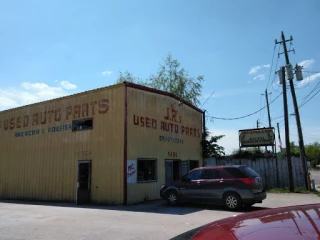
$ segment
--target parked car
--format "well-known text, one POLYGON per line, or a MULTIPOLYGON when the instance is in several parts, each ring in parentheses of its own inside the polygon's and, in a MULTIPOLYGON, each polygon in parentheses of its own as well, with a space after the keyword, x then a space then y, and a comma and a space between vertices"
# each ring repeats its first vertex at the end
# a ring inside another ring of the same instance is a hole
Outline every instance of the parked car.
POLYGON ((256 203, 261 203, 266 198, 266 194, 261 177, 252 169, 243 165, 235 165, 233 166, 213 166, 197 168, 192 170, 180 179, 168 184, 163 185, 160 191, 161 198, 167 201, 169 205, 174 205, 181 201, 200 202, 223 205, 232 211, 240 208, 243 206, 251 206, 256 203))
POLYGON ((238 216, 227 218, 210 223, 203 226, 184 233, 176 237, 172 238, 172 240, 207 240, 211 239, 232 240, 253 240, 286 239, 290 240, 313 239, 320 239, 320 204, 311 204, 307 205, 302 205, 286 207, 255 211, 238 215, 238 216))

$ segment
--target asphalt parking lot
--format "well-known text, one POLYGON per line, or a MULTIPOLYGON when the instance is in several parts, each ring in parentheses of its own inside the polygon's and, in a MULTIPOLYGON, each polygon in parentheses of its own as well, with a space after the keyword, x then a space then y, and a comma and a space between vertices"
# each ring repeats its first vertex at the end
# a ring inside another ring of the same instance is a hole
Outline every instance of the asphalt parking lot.
POLYGON ((16 202, 8 201, 0 201, 0 239, 22 239, 26 240, 31 239, 78 239, 116 239, 120 240, 129 239, 169 239, 183 232, 197 227, 212 221, 239 214, 243 214, 247 211, 255 211, 267 208, 271 208, 292 205, 314 203, 320 203, 320 198, 314 194, 273 194, 269 193, 267 199, 261 204, 254 205, 250 210, 244 210, 240 212, 230 212, 221 207, 201 205, 187 204, 175 207, 168 206, 161 200, 154 201, 128 206, 84 206, 80 207, 72 204, 16 202))

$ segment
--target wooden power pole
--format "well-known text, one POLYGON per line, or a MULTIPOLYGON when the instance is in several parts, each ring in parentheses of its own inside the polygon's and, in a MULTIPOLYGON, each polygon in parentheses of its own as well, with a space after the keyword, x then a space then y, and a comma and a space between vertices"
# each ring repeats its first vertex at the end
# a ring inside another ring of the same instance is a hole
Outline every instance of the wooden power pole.
POLYGON ((285 67, 283 67, 281 68, 282 80, 283 94, 284 110, 284 114, 285 132, 286 152, 287 163, 288 167, 289 183, 289 188, 290 192, 294 192, 294 187, 292 170, 292 166, 290 148, 289 129, 288 110, 287 99, 286 86, 285 71, 285 67))
MULTIPOLYGON (((308 182, 307 169, 305 157, 305 152, 304 143, 301 125, 300 118, 299 110, 296 97, 294 85, 293 81, 293 77, 292 79, 289 79, 290 88, 292 96, 295 114, 296 121, 298 134, 299 141, 300 157, 301 162, 303 170, 305 183, 306 189, 308 189, 308 182)), ((283 45, 287 68, 289 68, 290 64, 287 47, 286 44, 287 41, 292 41, 292 37, 291 36, 289 40, 285 40, 285 37, 283 32, 282 32, 281 36, 282 42, 277 42, 276 40, 276 43, 282 43, 283 45)), ((285 79, 282 80, 285 81, 285 79)))

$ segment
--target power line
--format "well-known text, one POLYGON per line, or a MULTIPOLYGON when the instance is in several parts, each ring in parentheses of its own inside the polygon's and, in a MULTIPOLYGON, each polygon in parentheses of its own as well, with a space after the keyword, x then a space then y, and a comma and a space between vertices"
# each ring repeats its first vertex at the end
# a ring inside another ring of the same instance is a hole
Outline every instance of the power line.
MULTIPOLYGON (((244 116, 234 118, 230 118, 216 117, 211 117, 212 119, 227 120, 236 120, 245 118, 253 115, 261 111, 267 107, 265 106, 262 108, 261 108, 258 110, 250 114, 248 114, 244 116)), ((276 99, 282 95, 282 93, 280 93, 277 97, 270 102, 269 105, 273 103, 276 99)))
POLYGON ((320 82, 317 83, 317 84, 311 91, 307 96, 303 97, 302 103, 300 104, 300 108, 302 104, 303 105, 306 101, 306 100, 317 88, 320 84, 320 82))
POLYGON ((299 105, 299 109, 305 105, 307 103, 320 92, 320 90, 318 90, 315 94, 306 101, 300 106, 299 105))
MULTIPOLYGON (((262 97, 263 95, 261 93, 260 97, 261 95, 260 100, 260 104, 259 108, 261 108, 262 102, 262 97)), ((260 114, 259 119, 261 119, 261 111, 260 114)))
POLYGON ((304 72, 315 73, 320 73, 320 71, 306 71, 304 72))
POLYGON ((270 67, 269 77, 267 85, 266 89, 267 88, 268 88, 270 82, 271 76, 273 65, 274 57, 276 46, 276 45, 275 43, 272 57, 271 69, 270 67))
POLYGON ((204 104, 208 101, 215 92, 214 90, 211 94, 202 105, 200 108, 202 108, 204 104))

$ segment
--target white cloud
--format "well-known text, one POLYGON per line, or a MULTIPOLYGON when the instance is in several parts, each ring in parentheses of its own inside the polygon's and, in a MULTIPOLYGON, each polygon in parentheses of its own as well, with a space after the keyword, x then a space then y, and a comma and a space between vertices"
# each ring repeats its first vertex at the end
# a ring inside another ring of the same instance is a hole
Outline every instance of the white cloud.
POLYGON ((104 76, 111 76, 112 72, 113 71, 106 70, 108 71, 103 71, 101 74, 104 76))
POLYGON ((264 68, 270 68, 271 66, 270 64, 266 64, 264 65, 260 65, 253 67, 249 70, 249 75, 254 75, 258 73, 258 71, 264 68))
POLYGON ((75 89, 78 87, 76 85, 69 83, 71 82, 65 81, 61 81, 60 83, 61 87, 63 87, 65 89, 75 89))
POLYGON ((254 66, 256 67, 252 67, 249 72, 250 75, 253 75, 257 73, 261 68, 261 66, 254 66))
POLYGON ((312 65, 316 62, 315 61, 314 59, 308 59, 310 60, 305 60, 299 63, 298 65, 303 66, 303 68, 309 70, 307 69, 311 69, 312 65))
POLYGON ((266 78, 264 74, 260 74, 256 76, 252 79, 255 80, 264 80, 266 78))
POLYGON ((38 83, 22 82, 19 87, 2 89, 0 87, 0 111, 3 110, 25 105, 43 101, 60 97, 68 95, 75 93, 74 90, 77 86, 66 81, 62 81, 57 83, 56 82, 57 86, 50 86, 45 83, 38 83))

